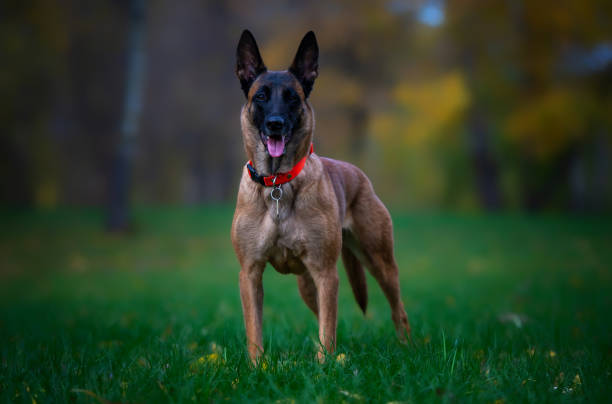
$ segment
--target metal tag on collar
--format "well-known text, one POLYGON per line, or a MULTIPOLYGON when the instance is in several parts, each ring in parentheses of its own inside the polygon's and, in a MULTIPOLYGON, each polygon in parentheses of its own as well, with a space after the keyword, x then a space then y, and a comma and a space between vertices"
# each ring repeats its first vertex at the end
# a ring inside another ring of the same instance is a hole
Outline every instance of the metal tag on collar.
POLYGON ((271 199, 275 201, 276 203, 276 208, 277 218, 279 215, 279 200, 281 199, 283 192, 280 186, 275 184, 276 182, 277 177, 275 176, 273 180, 273 188, 270 195, 271 199))

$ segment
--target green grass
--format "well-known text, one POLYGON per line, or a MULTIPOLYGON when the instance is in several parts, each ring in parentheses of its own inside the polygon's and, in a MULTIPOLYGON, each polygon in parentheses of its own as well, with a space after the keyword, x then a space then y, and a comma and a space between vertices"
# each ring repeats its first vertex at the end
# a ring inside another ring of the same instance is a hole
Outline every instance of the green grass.
POLYGON ((612 335, 609 316, 612 308, 612 222, 610 218, 511 215, 469 216, 436 214, 395 216, 396 253, 401 273, 402 294, 413 330, 413 345, 401 345, 395 337, 387 304, 374 280, 369 277, 370 302, 367 315, 362 317, 353 299, 342 267, 339 305, 338 352, 321 366, 315 359, 317 327, 315 319, 300 299, 294 276, 282 276, 269 267, 264 276, 264 337, 266 353, 264 364, 252 369, 247 361, 238 286, 238 267, 229 238, 232 208, 231 207, 141 209, 136 212, 137 228, 133 235, 110 235, 102 232, 103 217, 99 211, 3 212, 0 216, 0 401, 5 402, 171 402, 208 401, 311 402, 315 401, 484 402, 609 402, 612 398, 612 335), (335 358, 344 353, 344 364, 335 358))

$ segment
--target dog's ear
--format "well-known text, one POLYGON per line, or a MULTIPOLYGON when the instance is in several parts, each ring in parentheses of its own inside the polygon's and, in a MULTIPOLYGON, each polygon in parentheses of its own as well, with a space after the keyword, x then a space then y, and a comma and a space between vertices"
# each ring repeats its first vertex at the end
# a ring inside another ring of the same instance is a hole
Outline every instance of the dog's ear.
POLYGON ((260 55, 255 39, 249 30, 244 30, 241 36, 237 47, 236 56, 237 60, 236 67, 236 74, 240 81, 242 89, 248 98, 248 92, 252 84, 258 76, 267 70, 260 55))
POLYGON ((300 82, 304 91, 305 97, 308 97, 312 89, 315 80, 318 75, 318 59, 319 51, 317 41, 315 35, 311 30, 304 37, 301 42, 293 62, 289 70, 300 82))

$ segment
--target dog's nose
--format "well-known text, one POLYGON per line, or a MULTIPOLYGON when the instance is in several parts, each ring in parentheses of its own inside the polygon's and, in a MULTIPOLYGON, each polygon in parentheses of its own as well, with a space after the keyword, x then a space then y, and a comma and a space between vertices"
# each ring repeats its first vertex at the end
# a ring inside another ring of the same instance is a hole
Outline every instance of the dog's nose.
POLYGON ((268 117, 265 124, 268 130, 273 131, 278 131, 282 129, 284 125, 284 120, 282 117, 278 116, 270 116, 272 117, 268 117))

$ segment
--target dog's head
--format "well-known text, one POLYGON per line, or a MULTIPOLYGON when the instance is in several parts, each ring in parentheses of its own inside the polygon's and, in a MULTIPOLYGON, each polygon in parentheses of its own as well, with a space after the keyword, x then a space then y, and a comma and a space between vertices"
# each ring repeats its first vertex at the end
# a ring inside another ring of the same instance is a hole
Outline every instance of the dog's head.
POLYGON ((244 30, 238 44, 236 72, 247 100, 243 109, 241 121, 247 147, 255 147, 273 159, 272 167, 278 169, 282 155, 290 155, 302 149, 305 142, 309 146, 313 123, 312 111, 307 101, 318 73, 318 47, 315 35, 311 30, 302 39, 292 65, 286 71, 268 71, 261 57, 253 35, 248 30, 244 30))

